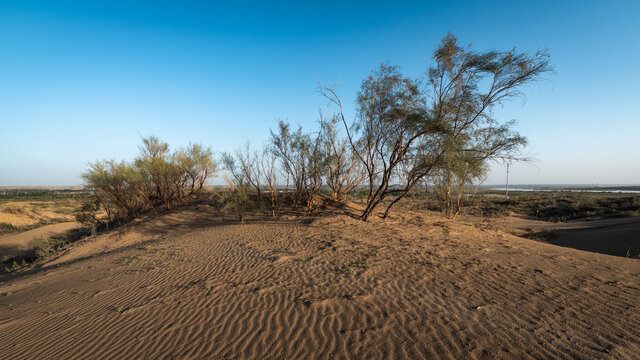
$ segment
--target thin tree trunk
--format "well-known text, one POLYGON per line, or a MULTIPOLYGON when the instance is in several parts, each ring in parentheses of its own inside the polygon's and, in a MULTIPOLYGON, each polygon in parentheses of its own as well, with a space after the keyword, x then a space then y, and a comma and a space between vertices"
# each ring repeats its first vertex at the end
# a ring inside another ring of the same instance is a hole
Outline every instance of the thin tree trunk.
POLYGON ((400 200, 408 193, 409 189, 409 187, 408 187, 404 189, 402 193, 395 198, 387 207, 384 213, 383 218, 387 218, 389 212, 392 206, 398 202, 400 200))
POLYGON ((455 220, 461 209, 461 199, 462 193, 459 189, 459 192, 457 196, 457 205, 456 210, 452 218, 454 220, 455 220))
POLYGON ((446 218, 450 218, 450 205, 451 207, 450 200, 450 195, 451 187, 452 186, 448 185, 446 190, 445 197, 445 214, 446 218))

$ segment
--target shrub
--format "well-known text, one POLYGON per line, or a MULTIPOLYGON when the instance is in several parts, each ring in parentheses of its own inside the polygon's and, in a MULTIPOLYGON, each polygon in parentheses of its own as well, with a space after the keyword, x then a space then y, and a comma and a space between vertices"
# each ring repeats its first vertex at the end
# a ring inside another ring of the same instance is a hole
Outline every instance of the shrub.
POLYGON ((119 223, 128 221, 148 211, 155 213, 158 208, 170 209, 180 204, 185 196, 202 190, 208 177, 215 173, 217 168, 210 149, 197 144, 192 144, 186 149, 180 149, 174 153, 170 153, 168 144, 160 141, 156 136, 143 138, 139 156, 132 162, 109 160, 96 161, 90 164, 90 169, 82 175, 85 183, 96 191, 95 204, 83 206, 76 214, 78 221, 85 223, 98 220, 94 217, 98 207, 103 207, 107 214, 107 222, 119 223))
POLYGON ((292 182, 294 192, 292 197, 294 208, 305 202, 309 211, 315 210, 317 197, 322 187, 325 177, 328 172, 328 160, 326 152, 328 146, 325 142, 321 132, 315 133, 305 133, 300 126, 294 131, 288 122, 280 120, 276 131, 271 130, 270 149, 273 155, 280 160, 280 164, 287 176, 292 182))
POLYGON ((4 222, 0 222, 0 235, 4 234, 11 233, 18 231, 18 228, 16 227, 12 224, 4 222))
POLYGON ((97 214, 100 208, 100 200, 96 195, 88 201, 82 204, 78 209, 74 210, 74 216, 76 220, 83 225, 89 227, 91 230, 91 234, 94 235, 96 231, 97 227, 100 223, 100 221, 97 216, 97 214))
POLYGON ((20 263, 16 260, 13 261, 9 266, 5 267, 5 272, 8 273, 14 272, 18 270, 23 267, 27 266, 28 265, 26 261, 26 260, 23 259, 20 263))
POLYGON ((42 258, 46 258, 50 256, 57 250, 67 243, 63 240, 40 237, 35 237, 29 241, 29 245, 33 250, 36 259, 42 258))
POLYGON ((221 205, 221 209, 225 214, 231 212, 238 216, 240 221, 244 221, 244 215, 251 207, 251 203, 248 186, 244 183, 243 185, 233 186, 229 190, 221 191, 219 194, 219 201, 221 205))

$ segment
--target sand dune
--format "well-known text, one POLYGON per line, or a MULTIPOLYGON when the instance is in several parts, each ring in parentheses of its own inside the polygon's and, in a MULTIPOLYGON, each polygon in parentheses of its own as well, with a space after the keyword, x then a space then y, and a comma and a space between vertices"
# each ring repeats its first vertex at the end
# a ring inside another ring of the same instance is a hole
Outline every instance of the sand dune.
POLYGON ((640 258, 640 218, 607 220, 589 223, 578 229, 565 229, 556 231, 555 236, 549 242, 555 245, 564 246, 582 250, 595 252, 612 255, 640 258))
MULTIPOLYGON (((484 223, 492 223, 508 230, 517 235, 532 234, 539 232, 547 232, 545 241, 551 244, 604 254, 625 257, 640 258, 640 217, 611 218, 585 221, 549 222, 511 217, 496 219, 484 219, 484 223)), ((469 219, 473 221, 479 219, 469 219)))
MULTIPOLYGON (((391 220, 363 223, 345 215, 275 221, 233 223, 208 219, 208 226, 180 227, 179 222, 192 217, 178 213, 139 223, 80 244, 44 267, 0 284, 0 358, 17 359, 90 358, 228 359, 477 358, 607 358, 634 359, 640 352, 640 262, 526 240, 476 224, 445 221, 438 217, 410 214, 391 220)), ((208 213, 191 209, 191 215, 208 213)))
POLYGON ((29 241, 36 237, 43 237, 47 238, 64 236, 69 231, 77 228, 81 225, 76 222, 65 222, 42 226, 35 229, 15 234, 0 236, 0 262, 15 256, 23 255, 29 251, 29 241))

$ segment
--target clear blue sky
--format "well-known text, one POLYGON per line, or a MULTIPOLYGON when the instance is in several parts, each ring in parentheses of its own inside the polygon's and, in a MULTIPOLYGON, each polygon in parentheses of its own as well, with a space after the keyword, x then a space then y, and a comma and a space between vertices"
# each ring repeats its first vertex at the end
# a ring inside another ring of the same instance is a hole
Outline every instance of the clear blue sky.
MULTIPOLYGON (((278 3, 163 1, 58 1, 0 0, 0 185, 80 185, 79 175, 90 161, 106 158, 133 159, 141 136, 155 134, 175 147, 198 141, 218 152, 233 150, 248 140, 262 144, 279 117, 313 127, 318 109, 326 103, 316 93, 318 81, 327 84, 340 83, 338 90, 352 118, 355 95, 362 79, 383 61, 399 65, 408 76, 422 75, 438 40, 450 30, 464 43, 472 43, 476 49, 519 49, 527 52, 549 47, 557 74, 526 89, 527 102, 515 101, 496 111, 497 118, 519 120, 518 130, 531 141, 527 152, 538 160, 534 164, 514 167, 511 183, 563 183, 640 184, 640 65, 640 1, 488 1, 350 2, 338 1, 278 3)), ((493 168, 487 183, 504 183, 504 166, 493 168)))

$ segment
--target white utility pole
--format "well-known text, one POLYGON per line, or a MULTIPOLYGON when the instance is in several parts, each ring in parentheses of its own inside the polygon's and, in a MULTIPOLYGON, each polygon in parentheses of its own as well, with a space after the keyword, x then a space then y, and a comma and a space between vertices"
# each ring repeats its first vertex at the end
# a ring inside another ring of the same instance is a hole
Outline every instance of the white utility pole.
POLYGON ((511 163, 507 162, 506 167, 506 183, 505 190, 506 188, 505 197, 508 201, 509 197, 508 195, 509 177, 509 168, 510 164, 511 163))

